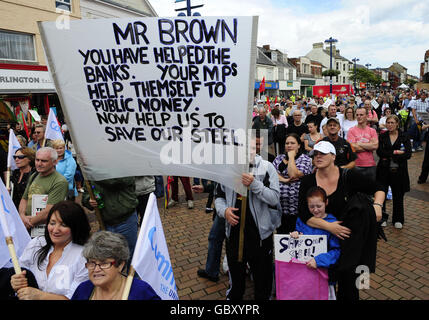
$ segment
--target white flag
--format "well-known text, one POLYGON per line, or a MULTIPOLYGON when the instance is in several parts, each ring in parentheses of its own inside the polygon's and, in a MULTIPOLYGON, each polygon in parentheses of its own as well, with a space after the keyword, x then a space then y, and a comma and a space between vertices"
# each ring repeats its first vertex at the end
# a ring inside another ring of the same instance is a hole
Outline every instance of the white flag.
POLYGON ((41 118, 39 114, 38 114, 36 110, 28 110, 28 113, 29 111, 32 117, 33 117, 36 122, 40 122, 41 120, 41 118))
POLYGON ((58 139, 65 141, 64 140, 61 129, 59 125, 56 117, 52 109, 50 109, 45 132, 45 139, 57 140, 58 139))
POLYGON ((151 193, 149 198, 141 228, 136 245, 133 257, 131 264, 134 268, 141 279, 148 283, 163 300, 178 300, 177 290, 170 260, 168 250, 158 209, 155 195, 151 193))
POLYGON ((12 267, 13 265, 10 257, 9 250, 5 241, 4 242, 5 237, 12 236, 17 257, 20 257, 28 243, 31 239, 16 209, 12 200, 3 183, 0 178, 0 222, 1 226, 0 231, 0 268, 7 267, 12 267))
POLYGON ((17 150, 22 147, 21 146, 14 133, 13 129, 10 129, 9 134, 8 156, 7 163, 8 169, 10 166, 11 170, 13 170, 17 169, 17 167, 14 159, 13 158, 14 154, 15 155, 16 150, 17 150))

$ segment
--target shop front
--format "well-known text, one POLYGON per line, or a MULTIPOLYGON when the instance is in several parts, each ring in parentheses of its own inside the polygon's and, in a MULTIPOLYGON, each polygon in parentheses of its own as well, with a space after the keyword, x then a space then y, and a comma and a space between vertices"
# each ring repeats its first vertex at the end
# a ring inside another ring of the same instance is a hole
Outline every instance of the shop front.
POLYGON ((312 79, 301 79, 301 83, 300 94, 305 96, 308 97, 312 97, 313 95, 313 91, 312 89, 315 84, 316 86, 316 81, 312 79))
POLYGON ((53 81, 46 66, 18 64, 12 64, 0 63, 0 140, 7 140, 8 138, 6 129, 8 124, 15 122, 23 122, 24 120, 30 129, 34 120, 28 110, 35 110, 43 118, 47 117, 50 107, 58 107, 60 105, 53 81))
MULTIPOLYGON (((265 90, 263 94, 266 96, 273 97, 278 96, 279 94, 279 82, 275 81, 266 81, 265 84, 265 90)), ((261 82, 262 81, 255 81, 254 92, 254 96, 259 98, 260 96, 259 90, 261 82)))

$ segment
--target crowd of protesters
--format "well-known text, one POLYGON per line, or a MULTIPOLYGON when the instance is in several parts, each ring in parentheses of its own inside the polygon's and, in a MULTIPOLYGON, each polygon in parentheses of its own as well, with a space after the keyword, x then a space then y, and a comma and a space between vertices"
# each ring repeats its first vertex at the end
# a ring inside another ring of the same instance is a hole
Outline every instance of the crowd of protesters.
MULTIPOLYGON (((350 234, 358 234, 366 227, 366 234, 378 235, 387 224, 389 216, 386 210, 386 195, 391 193, 393 205, 391 222, 396 229, 404 228, 404 194, 410 190, 407 162, 413 153, 423 150, 422 141, 428 141, 427 129, 429 125, 423 121, 429 110, 429 100, 425 91, 367 91, 354 95, 340 95, 334 98, 322 97, 285 97, 278 103, 268 103, 255 98, 252 127, 256 132, 250 144, 250 173, 243 173, 242 182, 249 192, 242 195, 225 186, 210 181, 195 179, 191 188, 190 178, 176 176, 171 178, 172 194, 168 207, 178 204, 178 180, 183 181, 188 209, 194 208, 192 191, 209 193, 205 213, 213 213, 213 225, 210 233, 206 268, 198 270, 198 276, 218 282, 223 241, 225 241, 227 266, 230 283, 226 298, 240 301, 244 295, 246 274, 250 269, 255 287, 255 299, 267 300, 273 297, 273 234, 292 234, 299 237, 297 232, 327 234, 333 255, 328 260, 316 257, 307 264, 309 268, 325 267, 330 269, 330 284, 337 286, 329 296, 341 300, 356 300, 360 298, 355 283, 357 275, 354 268, 363 261, 355 261, 351 256, 359 254, 351 251, 350 234), (350 196, 359 193, 365 193, 373 199, 368 214, 369 224, 363 227, 363 223, 346 225, 344 215, 350 196), (240 214, 242 207, 246 209, 243 258, 237 256, 240 238, 240 214), (268 152, 264 158, 261 151, 265 146, 268 152)), ((28 136, 18 123, 7 128, 14 131, 21 145, 13 156, 17 167, 10 175, 12 199, 28 232, 37 231, 20 260, 26 271, 16 276, 9 270, 1 270, 1 282, 9 278, 10 288, 2 297, 26 299, 119 299, 125 282, 122 272, 127 270, 136 244, 139 225, 142 221, 149 194, 154 191, 158 197, 163 196, 164 187, 160 185, 160 177, 151 176, 119 178, 100 181, 85 181, 79 166, 67 126, 63 126, 64 140, 48 141, 44 140, 46 118, 31 128, 28 136), (54 286, 56 274, 62 264, 72 266, 73 272, 66 290, 57 290, 54 286), (101 214, 100 226, 106 233, 94 233, 90 240, 90 227, 81 205, 90 210, 98 210, 101 214), (48 195, 45 208, 35 216, 32 197, 39 194, 48 195), (83 193, 81 204, 75 202, 79 193, 83 193)), ((143 281, 134 280, 130 299, 160 299, 151 287, 143 281)), ((427 146, 418 183, 425 183, 429 172, 428 148, 427 146)), ((3 182, 6 178, 6 152, 1 149, 3 182)), ((376 243, 360 238, 361 242, 370 243, 365 252, 375 252, 376 243)), ((365 261, 375 269, 375 255, 365 261)))

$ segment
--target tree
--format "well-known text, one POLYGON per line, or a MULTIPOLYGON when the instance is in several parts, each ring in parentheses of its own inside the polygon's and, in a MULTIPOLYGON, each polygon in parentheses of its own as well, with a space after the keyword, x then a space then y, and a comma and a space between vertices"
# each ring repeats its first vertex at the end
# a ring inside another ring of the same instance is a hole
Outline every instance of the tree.
POLYGON ((405 83, 406 84, 411 88, 415 87, 414 86, 418 81, 415 80, 410 78, 410 79, 405 80, 404 84, 405 83))
POLYGON ((350 80, 354 82, 356 77, 356 83, 357 82, 363 82, 365 83, 375 85, 373 86, 379 85, 383 82, 382 78, 378 75, 377 75, 372 71, 365 68, 357 68, 356 71, 356 76, 354 70, 350 70, 349 72, 349 76, 350 80))
POLYGON ((329 69, 330 70, 326 70, 322 72, 322 76, 330 76, 334 77, 339 75, 341 72, 339 70, 335 70, 329 69))

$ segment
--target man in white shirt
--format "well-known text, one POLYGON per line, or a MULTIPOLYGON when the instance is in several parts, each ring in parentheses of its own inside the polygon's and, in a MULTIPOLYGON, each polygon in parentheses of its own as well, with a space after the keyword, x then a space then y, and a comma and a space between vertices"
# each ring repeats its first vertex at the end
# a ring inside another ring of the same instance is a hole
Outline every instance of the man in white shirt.
POLYGON ((341 124, 343 119, 342 120, 343 115, 337 115, 337 108, 334 101, 332 103, 328 108, 328 113, 326 117, 321 121, 319 129, 320 134, 323 134, 323 126, 327 123, 328 119, 332 118, 336 118, 338 119, 340 124, 341 124))
POLYGON ((418 151, 423 151, 422 143, 425 135, 425 130, 421 129, 422 122, 422 118, 417 113, 429 113, 429 103, 427 100, 427 96, 426 92, 422 91, 421 90, 419 99, 411 100, 408 106, 412 111, 412 116, 411 120, 412 122, 410 128, 408 132, 413 139, 413 143, 412 148, 413 152, 418 151))

